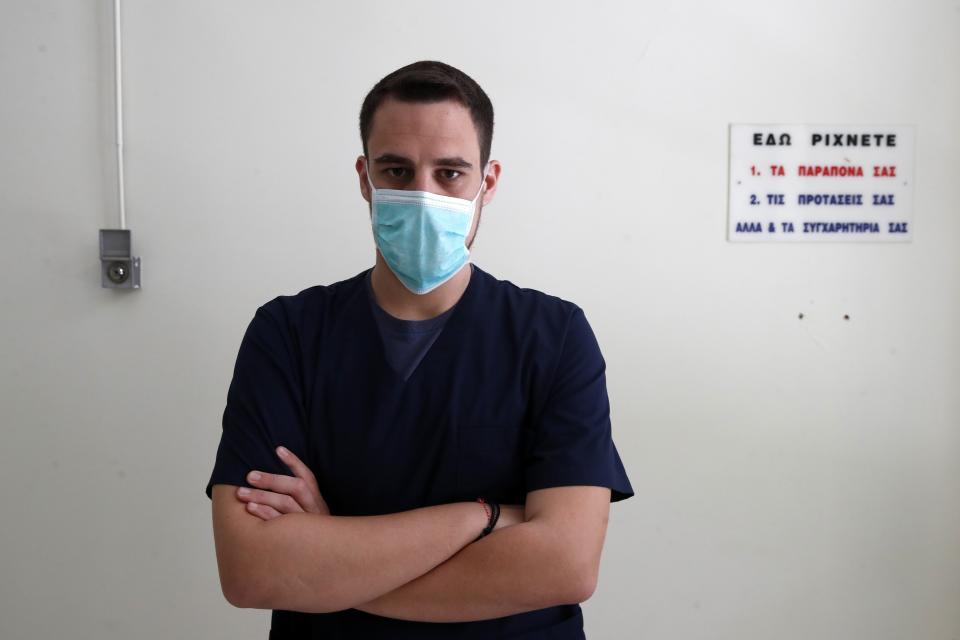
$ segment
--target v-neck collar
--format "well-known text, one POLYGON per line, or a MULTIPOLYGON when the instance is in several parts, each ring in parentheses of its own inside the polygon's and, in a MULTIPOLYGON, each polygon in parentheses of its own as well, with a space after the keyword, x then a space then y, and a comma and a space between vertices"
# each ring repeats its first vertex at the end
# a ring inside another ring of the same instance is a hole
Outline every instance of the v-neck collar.
POLYGON ((367 270, 363 278, 364 289, 379 325, 383 329, 394 335, 404 336, 429 333, 435 331, 438 327, 443 326, 458 306, 459 301, 454 303, 449 309, 436 316, 421 320, 408 320, 395 317, 380 306, 376 300, 371 281, 371 271, 367 270))
POLYGON ((377 304, 376 300, 369 300, 364 279, 370 276, 373 266, 359 274, 361 290, 353 299, 362 306, 364 310, 358 310, 363 325, 362 330, 363 335, 373 335, 368 342, 372 350, 377 352, 376 358, 381 368, 388 372, 399 383, 409 383, 418 377, 420 371, 434 359, 454 348, 460 341, 465 331, 467 320, 475 315, 476 299, 485 273, 473 263, 469 263, 471 268, 471 276, 467 286, 459 299, 451 309, 451 312, 437 338, 408 378, 404 379, 402 375, 394 370, 387 358, 385 345, 374 315, 374 309, 370 306, 377 304))

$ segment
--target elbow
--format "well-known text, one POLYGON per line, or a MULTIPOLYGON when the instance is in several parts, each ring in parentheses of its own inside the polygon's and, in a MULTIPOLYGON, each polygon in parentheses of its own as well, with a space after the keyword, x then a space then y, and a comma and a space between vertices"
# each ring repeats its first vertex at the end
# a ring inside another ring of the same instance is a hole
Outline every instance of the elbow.
POLYGON ((575 603, 582 603, 592 597, 596 589, 598 581, 597 571, 581 572, 579 579, 575 582, 573 592, 575 603))
POLYGON ((550 584, 554 585, 553 604, 578 604, 591 598, 598 584, 600 561, 600 550, 592 551, 583 547, 579 540, 562 541, 550 554, 549 567, 543 574, 551 576, 550 584))
POLYGON ((221 573, 221 589, 224 596, 228 603, 237 608, 263 608, 259 606, 259 596, 251 586, 251 584, 255 585, 256 581, 247 579, 240 579, 237 577, 232 577, 221 573))
POLYGON ((565 579, 560 584, 566 585, 561 598, 563 604, 576 604, 584 602, 592 597, 596 589, 598 582, 599 567, 598 563, 591 561, 575 563, 565 579))
POLYGON ((597 590, 597 577, 595 572, 589 571, 578 571, 576 575, 570 578, 567 582, 566 588, 561 599, 563 604, 577 604, 588 601, 593 595, 593 592, 597 590))
POLYGON ((267 574, 263 572, 263 567, 255 559, 264 557, 263 550, 243 544, 231 548, 218 555, 218 565, 221 590, 228 603, 237 608, 259 609, 270 608, 266 606, 266 595, 270 590, 271 585, 267 584, 267 574))
POLYGON ((318 589, 306 584, 296 576, 287 578, 276 576, 269 580, 265 577, 259 578, 250 573, 222 578, 221 585, 224 596, 229 603, 237 608, 270 610, 271 609, 296 610, 305 613, 329 613, 349 608, 354 605, 344 602, 341 594, 337 590, 325 587, 318 589))
POLYGON ((237 608, 249 608, 248 602, 244 594, 242 594, 233 588, 230 588, 225 585, 221 584, 221 589, 224 596, 228 603, 237 608))

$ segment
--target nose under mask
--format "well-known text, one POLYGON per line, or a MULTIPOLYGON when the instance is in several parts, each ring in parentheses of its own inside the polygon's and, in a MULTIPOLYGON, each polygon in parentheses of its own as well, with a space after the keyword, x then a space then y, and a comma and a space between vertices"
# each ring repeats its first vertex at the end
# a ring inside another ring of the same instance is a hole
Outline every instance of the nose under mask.
POLYGON ((371 190, 371 221, 375 242, 386 263, 404 286, 414 294, 426 294, 451 279, 469 259, 470 251, 464 245, 475 214, 477 201, 484 189, 486 172, 475 197, 469 200, 421 191, 374 188, 367 165, 367 180, 371 190))

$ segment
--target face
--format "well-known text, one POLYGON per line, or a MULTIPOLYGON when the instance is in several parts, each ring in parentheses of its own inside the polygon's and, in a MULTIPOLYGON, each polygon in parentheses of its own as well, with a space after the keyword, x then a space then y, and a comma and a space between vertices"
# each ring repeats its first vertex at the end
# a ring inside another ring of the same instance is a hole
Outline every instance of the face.
MULTIPOLYGON (((415 190, 472 200, 485 182, 486 190, 478 200, 472 227, 466 240, 466 247, 471 246, 480 218, 480 209, 494 197, 501 164, 491 160, 486 179, 480 161, 480 149, 476 131, 468 108, 454 100, 431 103, 409 103, 387 98, 378 108, 373 117, 367 148, 370 165, 370 179, 376 188, 415 190)), ((367 177, 367 163, 364 156, 359 156, 356 163, 362 196, 369 202, 371 197, 367 177)))

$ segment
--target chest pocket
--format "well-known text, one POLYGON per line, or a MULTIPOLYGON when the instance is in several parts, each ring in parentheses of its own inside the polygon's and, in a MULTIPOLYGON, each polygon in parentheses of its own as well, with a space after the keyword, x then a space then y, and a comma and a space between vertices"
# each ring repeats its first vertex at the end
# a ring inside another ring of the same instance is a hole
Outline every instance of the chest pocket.
POLYGON ((492 426, 473 426, 461 427, 458 431, 457 468, 457 488, 462 500, 472 500, 479 497, 504 503, 518 504, 524 502, 524 431, 521 427, 496 425, 492 426))

